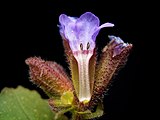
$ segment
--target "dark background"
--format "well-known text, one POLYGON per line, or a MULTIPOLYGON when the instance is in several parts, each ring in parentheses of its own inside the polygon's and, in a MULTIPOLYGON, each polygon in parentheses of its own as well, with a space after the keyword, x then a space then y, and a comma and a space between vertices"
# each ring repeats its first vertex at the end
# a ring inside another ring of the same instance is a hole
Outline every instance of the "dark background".
POLYGON ((107 94, 104 99, 104 107, 105 115, 100 119, 109 120, 118 120, 125 119, 129 120, 134 119, 139 119, 147 117, 153 110, 148 108, 151 105, 146 101, 152 97, 148 85, 148 77, 147 72, 149 67, 147 63, 148 55, 149 36, 152 24, 154 17, 151 10, 152 4, 135 2, 123 2, 94 0, 72 1, 68 0, 64 1, 59 0, 53 1, 37 2, 30 1, 12 2, 5 2, 2 6, 4 7, 2 11, 1 17, 3 28, 1 43, 1 71, 0 90, 5 87, 16 87, 18 84, 28 88, 38 90, 44 99, 48 97, 38 88, 29 81, 28 67, 24 62, 26 58, 33 56, 41 56, 43 59, 48 60, 55 61, 60 64, 69 72, 67 64, 65 60, 61 37, 59 33, 59 29, 57 26, 59 23, 58 19, 60 14, 64 13, 70 16, 76 16, 78 17, 85 12, 90 11, 99 17, 101 24, 108 22, 114 23, 116 27, 110 28, 103 28, 97 37, 97 41, 98 52, 100 52, 105 45, 109 42, 107 35, 113 35, 120 36, 124 41, 133 44, 133 49, 129 57, 129 59, 126 65, 115 78, 107 94))

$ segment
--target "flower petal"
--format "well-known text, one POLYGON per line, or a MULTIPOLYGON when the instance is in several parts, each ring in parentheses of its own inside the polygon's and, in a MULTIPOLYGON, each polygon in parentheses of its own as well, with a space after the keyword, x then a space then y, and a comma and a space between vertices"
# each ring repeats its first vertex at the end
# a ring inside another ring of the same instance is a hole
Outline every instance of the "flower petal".
POLYGON ((101 29, 105 27, 113 27, 115 25, 111 23, 105 23, 100 26, 99 27, 93 34, 92 37, 93 41, 95 41, 98 34, 100 30, 101 29))
POLYGON ((112 27, 115 25, 111 23, 106 23, 99 26, 100 23, 99 18, 92 13, 91 12, 87 12, 83 14, 78 18, 72 17, 70 17, 64 14, 60 15, 59 20, 60 24, 60 31, 61 35, 64 39, 68 40, 70 46, 73 52, 81 50, 89 50, 93 51, 93 50, 95 47, 95 41, 100 29, 104 27, 112 27))
POLYGON ((76 28, 78 36, 78 38, 83 45, 83 48, 86 49, 87 49, 87 43, 89 42, 91 46, 89 47, 92 47, 92 44, 94 48, 96 46, 91 42, 93 42, 92 37, 93 33, 98 29, 99 25, 99 18, 95 16, 95 15, 90 12, 87 12, 83 14, 83 16, 82 14, 78 20, 77 18, 76 24, 76 28))
POLYGON ((115 25, 111 23, 106 22, 108 23, 105 23, 100 26, 99 25, 99 29, 106 27, 113 27, 115 25))
POLYGON ((76 40, 76 33, 74 32, 75 30, 75 26, 76 18, 67 16, 68 15, 62 14, 61 14, 59 18, 59 21, 61 25, 60 27, 60 31, 61 35, 67 39, 67 40, 71 41, 76 40))

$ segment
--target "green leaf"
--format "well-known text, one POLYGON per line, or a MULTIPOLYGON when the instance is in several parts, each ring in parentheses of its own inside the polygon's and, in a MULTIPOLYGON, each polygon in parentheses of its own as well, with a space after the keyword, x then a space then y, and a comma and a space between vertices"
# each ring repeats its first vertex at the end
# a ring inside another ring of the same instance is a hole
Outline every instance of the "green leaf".
POLYGON ((23 86, 20 86, 15 89, 11 88, 5 88, 1 91, 0 98, 0 120, 53 120, 55 113, 52 112, 46 100, 43 100, 37 92, 33 90, 32 91, 22 87, 23 86))

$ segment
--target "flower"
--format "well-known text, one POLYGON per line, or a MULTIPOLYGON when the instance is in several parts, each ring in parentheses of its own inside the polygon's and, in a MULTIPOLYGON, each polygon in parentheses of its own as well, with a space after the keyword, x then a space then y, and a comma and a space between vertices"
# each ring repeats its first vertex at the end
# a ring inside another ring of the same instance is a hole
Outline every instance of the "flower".
POLYGON ((61 14, 59 18, 60 26, 60 32, 61 36, 68 40, 69 42, 69 44, 73 52, 81 50, 93 50, 95 47, 95 43, 96 37, 98 34, 100 29, 106 27, 112 27, 115 25, 111 23, 105 23, 100 26, 99 25, 100 23, 99 18, 90 12, 85 12, 87 13, 82 14, 79 18, 73 17, 68 16, 64 14, 61 14))
POLYGON ((89 74, 89 66, 90 58, 92 57, 95 46, 95 43, 96 37, 98 34, 101 28, 108 27, 112 27, 115 25, 111 23, 105 23, 100 26, 99 25, 100 23, 99 18, 90 12, 87 12, 83 14, 78 18, 72 17, 70 17, 64 14, 61 14, 59 18, 60 26, 60 33, 63 38, 63 39, 67 40, 72 51, 73 55, 77 61, 78 65, 79 86, 78 97, 80 102, 89 102, 91 98, 92 89, 90 87, 92 86, 90 81, 89 74))
POLYGON ((60 33, 63 39, 63 43, 65 52, 69 65, 71 72, 71 79, 66 73, 62 66, 61 66, 55 62, 42 60, 40 57, 33 57, 26 59, 26 63, 29 67, 30 78, 32 82, 36 84, 42 89, 46 92, 49 97, 48 103, 52 110, 56 112, 54 119, 62 119, 63 113, 70 112, 72 116, 72 119, 79 120, 93 119, 99 117, 103 115, 103 100, 104 96, 108 89, 109 84, 112 79, 114 75, 116 75, 120 68, 124 66, 127 60, 129 54, 132 48, 132 44, 126 43, 120 38, 112 35, 108 36, 110 40, 108 44, 104 47, 98 59, 96 54, 95 43, 96 38, 101 28, 106 27, 110 27, 115 26, 110 23, 106 23, 99 26, 99 19, 95 15, 90 12, 86 12, 78 18, 70 17, 64 14, 60 15, 59 19, 60 25, 60 33))

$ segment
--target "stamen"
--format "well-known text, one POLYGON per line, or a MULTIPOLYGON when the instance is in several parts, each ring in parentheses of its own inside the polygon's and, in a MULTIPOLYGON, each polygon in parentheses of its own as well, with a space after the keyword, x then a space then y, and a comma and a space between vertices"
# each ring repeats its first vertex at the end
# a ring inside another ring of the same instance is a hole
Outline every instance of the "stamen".
POLYGON ((90 47, 90 45, 88 41, 87 46, 87 51, 90 47))
POLYGON ((83 50, 83 45, 84 44, 80 43, 80 49, 83 50))

